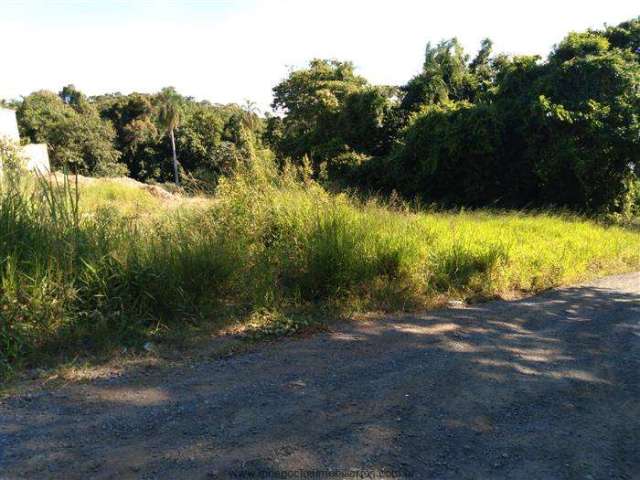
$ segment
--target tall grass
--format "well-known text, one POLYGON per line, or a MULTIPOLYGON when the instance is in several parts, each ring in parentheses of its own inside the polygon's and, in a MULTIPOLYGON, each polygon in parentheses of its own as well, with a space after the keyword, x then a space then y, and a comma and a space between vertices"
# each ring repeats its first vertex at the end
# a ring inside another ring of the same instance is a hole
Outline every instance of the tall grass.
POLYGON ((208 218, 186 210, 141 218, 124 215, 111 208, 100 208, 88 213, 81 209, 79 189, 65 181, 61 186, 42 178, 39 182, 26 181, 21 177, 5 177, 0 188, 0 361, 6 366, 63 352, 102 348, 111 345, 139 342, 152 326, 160 323, 199 317, 220 298, 225 280, 233 271, 234 246, 201 221, 208 218))
POLYGON ((215 198, 190 206, 168 207, 141 189, 123 194, 127 208, 117 209, 118 188, 103 180, 79 188, 72 182, 28 181, 21 177, 5 176, 0 185, 0 362, 7 368, 34 364, 48 358, 124 345, 137 345, 160 328, 176 329, 185 323, 214 318, 223 307, 236 306, 252 319, 252 312, 283 312, 290 308, 331 304, 340 308, 377 309, 413 309, 431 306, 447 298, 490 298, 518 292, 533 292, 557 285, 640 267, 640 234, 617 227, 606 227, 578 217, 514 212, 421 213, 329 193, 309 179, 290 170, 280 175, 264 166, 222 181, 215 198))

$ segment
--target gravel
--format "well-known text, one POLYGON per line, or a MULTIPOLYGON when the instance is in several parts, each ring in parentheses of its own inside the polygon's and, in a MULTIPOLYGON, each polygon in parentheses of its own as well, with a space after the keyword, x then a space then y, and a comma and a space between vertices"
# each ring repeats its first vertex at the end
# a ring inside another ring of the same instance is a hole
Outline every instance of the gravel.
POLYGON ((25 392, 3 399, 0 405, 0 479, 29 478, 101 479, 142 478, 231 478, 240 472, 255 474, 252 478, 282 478, 289 471, 344 471, 355 470, 381 478, 632 479, 640 476, 640 273, 614 277, 514 302, 499 301, 413 315, 384 316, 337 325, 333 331, 306 338, 286 339, 234 357, 142 371, 132 367, 122 375, 48 390, 25 392))

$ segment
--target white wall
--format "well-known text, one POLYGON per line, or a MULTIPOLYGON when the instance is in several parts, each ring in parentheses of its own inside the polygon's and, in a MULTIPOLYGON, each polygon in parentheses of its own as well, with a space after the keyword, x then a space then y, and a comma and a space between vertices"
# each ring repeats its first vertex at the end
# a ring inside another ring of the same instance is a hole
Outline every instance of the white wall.
MULTIPOLYGON (((45 173, 50 171, 50 165, 47 146, 46 144, 30 144, 21 147, 21 154, 24 159, 25 167, 31 171, 37 171, 41 173, 45 173)), ((15 113, 13 110, 0 108, 0 138, 7 138, 17 143, 20 140, 15 113)), ((0 171, 2 166, 0 163, 0 171)))
POLYGON ((2 108, 0 108, 0 137, 7 137, 12 140, 19 141, 19 135, 15 113, 13 110, 2 108))
POLYGON ((41 173, 46 173, 50 171, 50 164, 48 155, 47 144, 29 144, 22 147, 22 154, 25 160, 25 165, 28 171, 37 171, 41 173))

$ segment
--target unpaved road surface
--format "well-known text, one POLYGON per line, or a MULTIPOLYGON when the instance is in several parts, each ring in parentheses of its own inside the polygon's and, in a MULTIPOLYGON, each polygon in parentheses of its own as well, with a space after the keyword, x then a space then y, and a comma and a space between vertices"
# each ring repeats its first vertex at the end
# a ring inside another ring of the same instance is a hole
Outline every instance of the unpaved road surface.
MULTIPOLYGON (((371 478, 504 479, 640 479, 640 274, 630 274, 550 292, 538 297, 512 302, 495 302, 469 307, 341 324, 334 331, 259 347, 256 351, 222 360, 209 360, 178 367, 126 372, 119 376, 6 398, 0 404, 0 479, 181 478, 298 478, 291 471, 358 470, 371 478)), ((316 478, 341 478, 335 474, 317 472, 316 478)))

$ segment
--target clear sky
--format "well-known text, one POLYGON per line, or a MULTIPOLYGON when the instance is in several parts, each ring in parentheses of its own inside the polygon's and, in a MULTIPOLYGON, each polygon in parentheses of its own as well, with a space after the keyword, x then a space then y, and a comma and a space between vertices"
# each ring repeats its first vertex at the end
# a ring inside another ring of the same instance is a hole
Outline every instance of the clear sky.
POLYGON ((89 94, 109 92, 155 91, 164 86, 174 86, 183 94, 222 103, 252 100, 267 109, 271 99, 271 88, 286 75, 289 66, 302 66, 313 57, 334 58, 353 61, 359 72, 376 84, 402 84, 420 70, 426 43, 457 36, 471 54, 476 51, 482 38, 492 37, 497 51, 520 54, 535 53, 543 55, 569 31, 614 24, 640 15, 640 2, 636 0, 539 0, 535 1, 461 0, 455 1, 401 0, 277 0, 142 1, 0 0, 0 98, 13 98, 43 88, 56 91, 70 82, 89 94))

